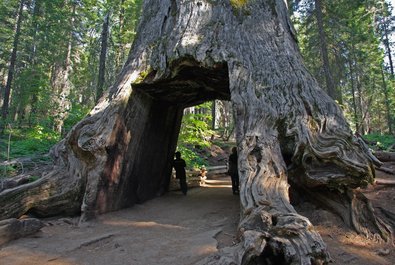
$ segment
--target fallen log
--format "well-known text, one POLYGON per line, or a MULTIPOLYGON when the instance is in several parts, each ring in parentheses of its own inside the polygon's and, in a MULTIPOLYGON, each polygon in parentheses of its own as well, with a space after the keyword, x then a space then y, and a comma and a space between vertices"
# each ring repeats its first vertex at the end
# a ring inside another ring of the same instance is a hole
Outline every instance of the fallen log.
POLYGON ((2 192, 4 190, 13 188, 18 186, 23 185, 30 182, 30 180, 32 177, 31 175, 25 174, 21 174, 21 175, 11 178, 7 178, 0 180, 0 192, 2 192))
POLYGON ((374 154, 380 161, 385 162, 395 162, 395 152, 375 151, 374 154))
POLYGON ((376 171, 377 170, 384 172, 388 174, 395 175, 395 174, 394 170, 390 169, 391 168, 381 167, 376 167, 376 171))
POLYGON ((377 185, 395 185, 395 180, 390 180, 378 178, 376 178, 375 183, 377 185))
POLYGON ((39 231, 44 225, 39 219, 33 218, 19 219, 13 218, 0 221, 0 246, 10 241, 23 237, 33 234, 39 231))
POLYGON ((43 155, 39 155, 24 157, 17 158, 0 162, 0 166, 9 166, 19 164, 25 165, 26 164, 33 164, 35 165, 40 162, 46 161, 47 163, 47 164, 52 162, 49 158, 49 154, 45 154, 43 155))

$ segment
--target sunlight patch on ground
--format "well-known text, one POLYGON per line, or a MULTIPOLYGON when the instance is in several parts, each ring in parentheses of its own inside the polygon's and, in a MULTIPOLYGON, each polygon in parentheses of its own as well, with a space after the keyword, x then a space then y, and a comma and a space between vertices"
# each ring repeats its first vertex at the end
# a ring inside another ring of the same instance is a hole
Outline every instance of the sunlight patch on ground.
POLYGON ((215 184, 215 185, 207 183, 205 183, 201 185, 201 187, 214 188, 230 188, 233 186, 225 184, 221 185, 215 184))
POLYGON ((203 184, 201 184, 202 187, 215 188, 231 188, 231 182, 227 180, 210 180, 206 179, 203 184))
POLYGON ((204 245, 197 247, 194 248, 195 253, 197 253, 199 255, 205 255, 207 256, 217 251, 217 247, 216 249, 215 245, 209 244, 205 245, 204 245))
POLYGON ((173 229, 182 230, 186 229, 185 227, 167 224, 160 224, 156 222, 150 221, 114 221, 111 220, 107 221, 103 221, 103 224, 115 226, 129 227, 144 228, 162 228, 173 229))

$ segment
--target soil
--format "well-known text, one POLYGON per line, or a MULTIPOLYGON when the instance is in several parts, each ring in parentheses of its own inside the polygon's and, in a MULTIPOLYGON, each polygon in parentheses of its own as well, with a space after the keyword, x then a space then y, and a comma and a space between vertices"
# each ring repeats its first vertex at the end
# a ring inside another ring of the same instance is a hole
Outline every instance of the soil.
MULTIPOLYGON (((97 265, 152 264, 171 265, 201 264, 205 257, 217 253, 219 249, 236 244, 237 226, 239 218, 239 198, 231 193, 230 177, 223 177, 209 180, 207 186, 189 189, 187 197, 179 191, 172 191, 163 196, 125 210, 114 212, 99 216, 97 220, 78 226, 78 217, 44 219, 45 226, 40 232, 28 237, 12 241, 0 248, 0 264, 7 265, 47 264, 52 265, 97 265)), ((297 209, 311 220, 327 245, 334 264, 383 265, 395 264, 395 253, 393 245, 386 245, 361 236, 344 226, 340 218, 322 209, 318 209, 307 203, 297 209)), ((368 187, 364 192, 372 201, 377 213, 387 221, 385 213, 395 213, 395 186, 376 186, 368 187)), ((377 177, 395 180, 395 176, 377 171, 377 177)), ((386 167, 395 169, 395 164, 385 164, 386 167)))

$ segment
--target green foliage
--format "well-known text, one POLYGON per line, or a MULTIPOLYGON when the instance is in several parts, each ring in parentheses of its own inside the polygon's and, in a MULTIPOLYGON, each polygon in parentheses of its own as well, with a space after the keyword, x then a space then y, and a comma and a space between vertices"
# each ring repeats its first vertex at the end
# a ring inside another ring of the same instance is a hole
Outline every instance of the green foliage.
POLYGON ((208 146, 209 142, 206 140, 212 132, 209 128, 209 126, 206 120, 202 119, 204 115, 198 114, 186 114, 183 118, 179 140, 180 144, 188 144, 195 145, 208 146))
POLYGON ((188 167, 193 167, 200 168, 201 165, 207 164, 204 159, 200 158, 196 151, 198 149, 202 147, 206 147, 210 145, 209 139, 214 132, 210 129, 210 125, 212 120, 211 113, 211 104, 207 102, 195 107, 191 111, 184 114, 182 121, 181 128, 178 140, 178 148, 184 157, 187 163, 188 167))
MULTIPOLYGON (((14 78, 11 88, 11 98, 8 119, 3 124, 12 123, 22 127, 33 127, 38 124, 50 128, 57 124, 59 119, 65 123, 64 131, 68 130, 95 104, 93 95, 96 88, 99 67, 100 41, 103 22, 105 15, 110 14, 111 25, 105 77, 105 90, 111 85, 127 58, 128 52, 135 35, 135 31, 141 12, 142 0, 116 0, 100 1, 96 0, 76 1, 52 0, 24 1, 24 5, 18 49, 15 65, 14 78), (59 98, 72 103, 72 107, 59 101, 59 98), (61 94, 66 87, 68 92, 61 94), (68 115, 72 116, 65 121, 68 115)), ((7 71, 15 33, 16 16, 20 0, 6 0, 0 2, 0 84, 4 84, 7 78, 7 71)))
POLYGON ((17 173, 17 168, 16 168, 13 166, 8 165, 6 166, 1 166, 0 169, 0 179, 3 178, 5 178, 16 175, 17 173))
MULTIPOLYGON (((59 140, 59 136, 55 133, 53 131, 49 130, 42 126, 37 125, 32 128, 26 128, 18 129, 6 130, 5 134, 7 137, 11 134, 11 141, 8 143, 8 137, 6 141, 4 138, 2 143, 6 143, 6 145, 10 144, 10 159, 38 154, 43 154, 47 153, 52 146, 59 140)), ((6 150, 0 154, 0 160, 7 160, 7 155, 6 150)))
POLYGON ((64 123, 64 131, 66 132, 70 131, 70 130, 75 124, 81 120, 88 114, 90 110, 89 106, 85 106, 78 104, 73 104, 68 116, 64 123))
POLYGON ((375 149, 387 150, 390 147, 395 144, 395 139, 393 135, 384 135, 376 133, 372 134, 368 134, 363 136, 364 139, 371 143, 377 143, 372 147, 375 149))
POLYGON ((39 179, 41 177, 34 175, 33 175, 29 177, 29 182, 33 182, 39 179))
POLYGON ((244 6, 247 2, 247 0, 230 0, 230 2, 233 8, 240 8, 244 6))
MULTIPOLYGON (((385 54, 382 48, 386 41, 385 35, 386 29, 395 28, 391 25, 390 10, 388 4, 383 1, 360 1, 339 0, 335 1, 321 1, 325 36, 329 55, 329 65, 334 83, 337 88, 338 98, 344 112, 353 129, 363 134, 368 131, 385 132, 390 132, 390 123, 388 117, 393 117, 394 88, 393 79, 390 75, 384 59, 385 54), (384 73, 384 79, 382 75, 382 69, 384 73)), ((327 87, 322 65, 320 38, 318 32, 315 4, 315 0, 291 1, 295 12, 293 17, 294 23, 298 31, 299 46, 307 66, 323 88, 327 87)))
POLYGON ((188 113, 184 114, 182 121, 181 129, 178 141, 179 144, 184 145, 194 145, 207 146, 210 144, 208 140, 214 132, 210 129, 210 125, 212 121, 211 112, 211 106, 209 102, 200 105, 195 107, 193 112, 188 113))
POLYGON ((207 165, 208 164, 207 160, 199 155, 199 154, 194 147, 190 146, 181 146, 183 145, 179 146, 177 151, 180 151, 183 159, 186 161, 187 167, 189 169, 198 169, 202 167, 203 165, 207 165))

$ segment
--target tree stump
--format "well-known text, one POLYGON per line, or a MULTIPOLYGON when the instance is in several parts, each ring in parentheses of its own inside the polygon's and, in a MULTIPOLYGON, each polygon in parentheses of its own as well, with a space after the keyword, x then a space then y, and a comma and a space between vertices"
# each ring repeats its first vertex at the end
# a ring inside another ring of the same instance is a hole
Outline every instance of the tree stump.
POLYGON ((54 214, 58 212, 81 212, 81 222, 98 214, 131 206, 162 194, 168 189, 172 162, 184 108, 214 99, 231 100, 235 113, 240 182, 241 216, 239 228, 241 241, 230 254, 223 257, 223 264, 315 264, 327 263, 329 259, 325 244, 308 219, 298 214, 290 203, 288 191, 290 185, 310 195, 324 194, 317 203, 324 203, 333 210, 343 214, 345 221, 367 234, 390 241, 391 234, 376 216, 367 201, 352 191, 374 181, 374 160, 353 135, 338 106, 319 86, 304 66, 296 42, 296 37, 288 16, 284 0, 160 0, 145 0, 139 29, 127 62, 117 81, 88 116, 74 127, 63 141, 53 149, 57 165, 53 173, 34 187, 37 192, 47 191, 47 196, 32 194, 24 194, 23 188, 0 193, 0 218, 7 218, 19 215, 27 211, 54 214), (13 198, 18 198, 17 210, 2 203, 10 204, 13 198), (366 216, 371 220, 365 225, 366 216))

